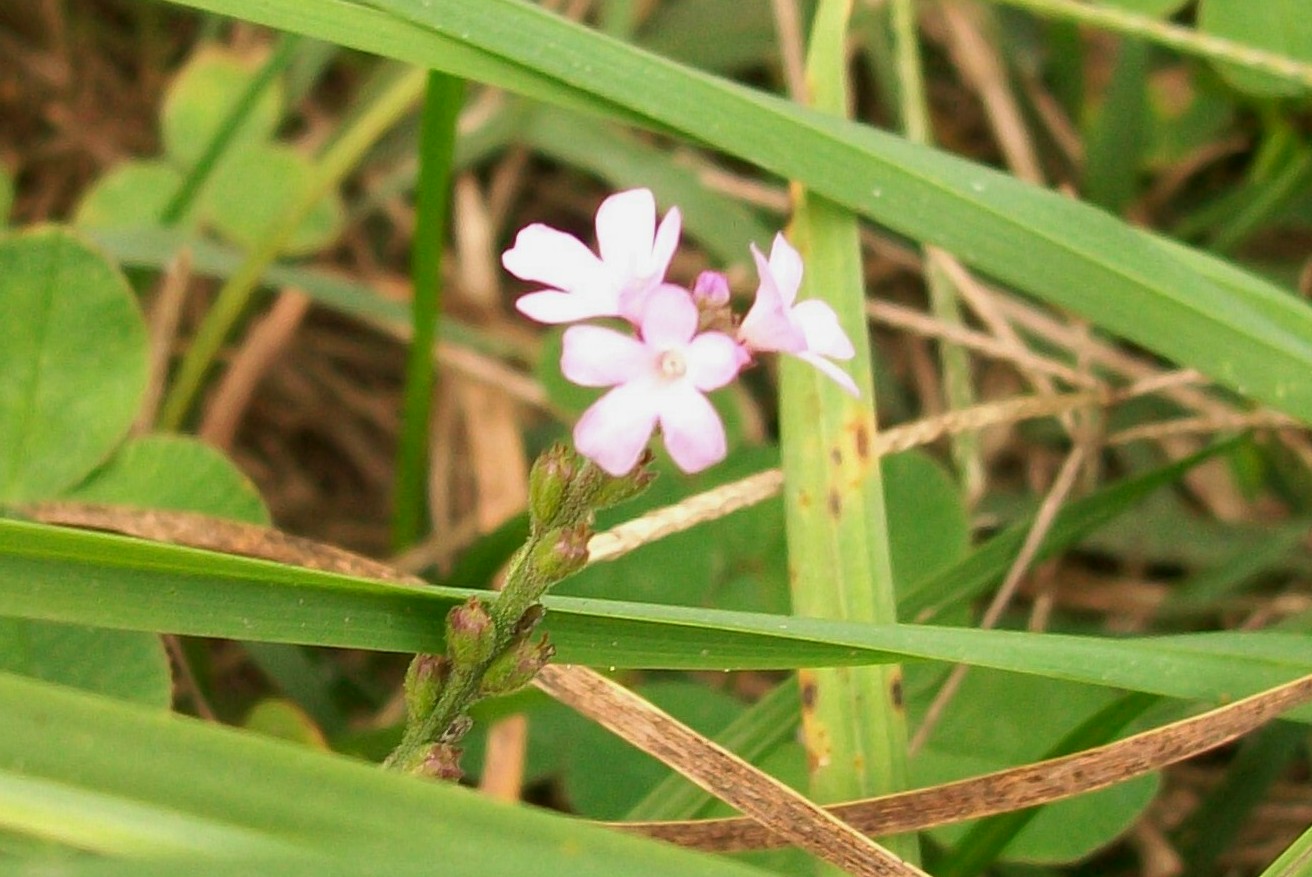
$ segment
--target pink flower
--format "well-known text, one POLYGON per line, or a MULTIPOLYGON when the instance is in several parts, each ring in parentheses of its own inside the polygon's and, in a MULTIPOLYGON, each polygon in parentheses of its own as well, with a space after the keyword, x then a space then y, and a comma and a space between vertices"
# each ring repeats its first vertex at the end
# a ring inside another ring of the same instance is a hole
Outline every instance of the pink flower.
POLYGON ((751 351, 775 351, 791 354, 810 363, 835 381, 853 396, 859 396, 859 390, 851 377, 830 359, 848 360, 855 355, 853 345, 839 324, 836 314, 828 304, 818 299, 795 303, 802 277, 803 267, 800 254, 778 233, 773 242, 768 262, 753 244, 752 249, 760 280, 755 301, 739 327, 738 339, 751 351))
POLYGON ((621 316, 636 324, 646 296, 661 284, 679 237, 682 221, 677 207, 671 209, 657 227, 655 198, 648 189, 636 189, 615 194, 602 201, 595 218, 599 256, 588 249, 577 237, 541 224, 532 224, 519 231, 514 246, 503 254, 502 263, 509 272, 522 279, 544 284, 547 288, 523 295, 515 305, 527 317, 545 323, 567 323, 595 317, 621 316))
POLYGON ((698 311, 686 290, 662 284, 648 294, 638 325, 638 339, 603 327, 587 325, 570 327, 564 335, 561 368, 566 378, 583 386, 613 388, 584 412, 574 431, 575 448, 612 475, 623 475, 634 467, 658 423, 674 462, 686 472, 697 472, 725 458, 726 440, 722 422, 704 394, 734 380, 742 364, 740 348, 728 334, 711 331, 698 334, 698 311))

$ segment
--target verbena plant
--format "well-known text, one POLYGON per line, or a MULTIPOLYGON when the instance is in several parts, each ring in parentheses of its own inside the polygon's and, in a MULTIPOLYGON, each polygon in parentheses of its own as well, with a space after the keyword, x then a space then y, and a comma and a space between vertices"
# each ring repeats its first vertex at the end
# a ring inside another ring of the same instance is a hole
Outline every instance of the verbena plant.
MULTIPOLYGON (((1309 508, 1312 312, 1287 285, 1296 266, 1230 259, 1262 230, 1305 230, 1312 176, 1297 122, 1312 84, 1312 36, 1298 2, 1144 0, 913 4, 666 2, 653 12, 627 0, 597 2, 595 28, 519 0, 178 0, 218 28, 237 18, 280 34, 256 66, 211 45, 195 50, 160 106, 161 153, 113 167, 84 195, 71 225, 13 229, 0 248, 0 544, 0 869, 17 874, 198 873, 742 874, 838 867, 855 873, 970 874, 1018 863, 1071 866, 1106 848, 1138 821, 1161 784, 1152 769, 1284 715, 1244 743, 1222 785, 1168 839, 1190 868, 1206 873, 1307 738, 1297 685, 1194 721, 1169 722, 1312 674, 1306 612, 1281 619, 1280 630, 1217 630, 1232 595, 1261 577, 1298 581, 1309 508), (453 176, 519 145, 600 180, 595 242, 550 228, 545 215, 505 230, 503 267, 530 285, 516 301, 524 316, 570 327, 549 337, 535 373, 557 421, 524 489, 526 512, 478 541, 439 584, 274 533, 258 493, 222 455, 186 436, 219 354, 263 289, 297 289, 321 305, 409 338, 393 536, 399 549, 423 539, 436 342, 524 371, 533 357, 491 333, 446 316, 441 295, 453 176), (523 804, 498 804, 449 780, 495 771, 485 728, 515 710, 530 715, 529 778, 559 774, 574 811, 593 820, 680 820, 724 814, 718 796, 804 849, 734 857, 684 850, 523 804), (1009 613, 1023 573, 1077 545, 1171 562, 1189 572, 1131 636, 1116 636, 1075 614, 1009 613), (368 200, 344 197, 341 183, 380 157, 382 140, 418 158, 389 181, 416 201, 409 311, 360 282, 293 260, 327 247, 368 200), (1011 173, 931 147, 917 12, 1006 91, 984 101, 997 129, 1047 125, 1051 149, 1000 139, 1011 173), (178 636, 235 639, 287 694, 235 729, 172 712, 173 674, 205 664, 178 636), (1256 117, 1256 158, 1234 190, 1182 209, 1167 236, 1121 218, 1144 204, 1144 178, 1223 139, 1242 109, 1256 117), (1040 801, 999 777, 970 800, 941 789, 901 823, 888 803, 838 815, 885 837, 869 843, 768 778, 776 774, 822 804, 863 800, 1095 748, 1154 725, 1166 729, 1093 754, 1081 774, 1036 767, 1053 791, 1040 801), (133 286, 165 272, 178 255, 221 285, 172 371, 152 352, 133 286), (281 121, 307 74, 349 49, 376 56, 355 104, 312 158, 280 138, 281 121), (378 686, 325 671, 306 645, 415 655, 403 684, 405 708, 374 735, 351 731, 334 685, 378 686), (871 344, 870 319, 945 338, 937 370, 948 414, 888 427, 874 413, 910 407, 871 344), (1043 501, 1013 501, 992 482, 981 428, 1037 418, 1063 429, 1036 440, 1065 454, 1043 501), (690 676, 628 674, 644 695, 740 754, 740 762, 586 670, 753 671, 776 687, 749 705, 690 676), (866 284, 870 237, 924 274, 933 321, 877 300, 866 284), (1159 489, 1188 479, 1200 505, 1280 503, 1280 526, 1208 523, 1159 489), (1011 361, 1035 392, 983 404, 966 348, 1011 361), (854 52, 900 120, 891 132, 850 118, 854 52), (1200 84, 1176 116, 1153 107, 1156 64, 1185 56, 1200 84), (1115 68, 1086 100, 1076 24, 1096 26, 1115 68), (539 685, 670 764, 695 786, 524 686, 550 665, 539 685), (791 97, 736 82, 730 72, 783 55, 791 97), (771 398, 778 387, 778 428, 750 437, 743 397, 771 398), (1083 130, 1082 155, 1061 151, 1063 108, 1083 130), (704 272, 673 266, 680 226, 704 272), (1044 156, 1082 197, 1043 187, 1044 156), (1195 440, 1253 427, 1279 431, 1215 444, 1195 440), (1033 97, 1036 64, 1063 106, 1033 97), (729 166, 756 200, 725 193, 729 166), (951 468, 913 448, 943 443, 951 468), (1032 811, 1021 808, 1096 787, 1099 791, 1032 811), (990 524, 973 537, 971 511, 990 524)), ((1297 873, 1312 835, 1302 835, 1266 873, 1297 873)))

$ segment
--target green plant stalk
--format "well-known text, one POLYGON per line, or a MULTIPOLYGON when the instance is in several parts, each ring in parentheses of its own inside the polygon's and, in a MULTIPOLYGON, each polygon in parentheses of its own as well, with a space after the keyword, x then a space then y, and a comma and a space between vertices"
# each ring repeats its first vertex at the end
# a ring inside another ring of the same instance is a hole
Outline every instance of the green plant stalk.
POLYGON ((990 0, 995 3, 1023 9, 1041 16, 1101 28, 1126 36, 1137 37, 1191 56, 1238 65, 1253 71, 1265 73, 1312 88, 1312 65, 1280 54, 1259 49, 1228 39, 1201 33, 1191 28, 1171 24, 1155 18, 1109 6, 1069 0, 990 0))
POLYGON ((305 216, 323 195, 337 185, 382 135, 404 115, 423 93, 427 74, 424 69, 406 69, 361 113, 324 154, 317 163, 311 184, 271 224, 260 246, 248 254, 242 265, 223 286, 184 356, 161 410, 160 426, 168 431, 180 428, 191 410, 210 367, 228 335, 243 314, 264 271, 274 262, 305 216))
POLYGON ((186 215, 244 123, 265 91, 292 61, 303 39, 297 34, 284 33, 274 52, 266 61, 233 105, 197 161, 190 169, 182 184, 163 209, 160 219, 165 226, 176 224, 186 215))
MULTIPOLYGON (((906 137, 917 144, 932 145, 932 133, 925 92, 915 12, 915 0, 893 0, 890 7, 894 48, 899 87, 900 115, 906 137)), ((938 320, 946 325, 960 327, 963 321, 956 288, 940 262, 948 256, 934 247, 924 247, 925 280, 931 311, 938 320)), ((945 394, 950 409, 959 410, 972 406, 975 402, 969 357, 963 348, 943 341, 939 347, 945 394)), ((985 474, 978 434, 971 430, 952 435, 951 444, 953 457, 964 494, 972 505, 985 491, 985 474)))
MULTIPOLYGON (((804 616, 838 618, 884 625, 897 622, 879 458, 870 453, 876 428, 869 336, 865 325, 863 279, 856 220, 850 212, 798 188, 792 233, 806 265, 801 299, 821 295, 833 306, 857 351, 848 366, 862 394, 856 401, 808 364, 785 357, 781 365, 781 422, 789 569, 794 613, 804 616)), ((848 800, 902 790, 907 782, 905 717, 902 704, 900 667, 892 665, 804 670, 799 675, 802 693, 804 740, 812 767, 811 794, 819 802, 848 800)), ((814 17, 807 63, 808 85, 816 108, 844 114, 847 105, 844 43, 850 2, 822 0, 814 17)), ((889 850, 909 861, 918 861, 918 843, 914 835, 887 839, 889 850)))
POLYGON ((420 136, 420 167, 416 193, 417 215, 412 260, 411 340, 408 352, 394 495, 393 546, 399 550, 412 544, 422 536, 426 523, 426 511, 429 426, 436 376, 432 351, 439 329, 442 294, 441 261, 448 220, 457 123, 464 90, 464 80, 431 70, 428 75, 420 136))

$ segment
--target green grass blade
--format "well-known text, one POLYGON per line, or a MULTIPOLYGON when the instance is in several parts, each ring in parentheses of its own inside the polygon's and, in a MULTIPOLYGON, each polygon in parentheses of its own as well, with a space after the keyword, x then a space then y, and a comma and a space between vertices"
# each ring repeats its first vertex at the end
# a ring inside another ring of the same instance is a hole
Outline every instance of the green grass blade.
MULTIPOLYGON (((791 231, 806 266, 799 299, 821 298, 832 305, 857 352, 846 365, 863 395, 855 400, 810 364, 785 356, 780 363, 780 422, 790 590, 794 614, 809 617, 858 620, 875 624, 895 624, 897 617, 880 463, 870 452, 876 429, 872 358, 865 321, 864 283, 856 220, 850 211, 809 192, 799 195, 791 231)), ((907 788, 906 727, 901 695, 901 671, 895 664, 863 667, 803 669, 800 674, 803 739, 808 753, 811 797, 820 802, 850 800, 899 791, 907 788)), ((839 0, 822 0, 812 21, 806 73, 815 107, 841 115, 847 106, 846 37, 850 4, 839 0)), ((907 861, 918 861, 918 843, 914 835, 883 840, 892 852, 907 861)))
MULTIPOLYGON (((322 863, 326 859, 414 862, 443 862, 442 873, 485 874, 564 873, 598 875, 655 875, 662 874, 749 875, 758 872, 722 858, 697 855, 528 808, 502 805, 452 784, 419 781, 350 759, 156 710, 147 709, 0 672, 0 825, 101 853, 233 860, 296 853, 322 863)), ((249 873, 283 873, 275 867, 249 873)))
POLYGON ((464 93, 464 81, 433 70, 428 76, 420 137, 420 170, 416 196, 417 214, 412 259, 411 337, 408 352, 394 495, 393 545, 399 551, 423 537, 426 526, 429 425, 435 385, 433 350, 441 318, 441 263, 446 234, 456 138, 456 124, 464 93))
MULTIPOLYGON (((1178 697, 1218 701, 1250 693, 1312 671, 1312 636, 1282 633, 1206 633, 1183 636, 1123 639, 907 625, 885 625, 602 600, 548 597, 547 625, 561 661, 605 666, 665 669, 789 669, 926 659, 962 663, 1178 697)), ((413 653, 442 651, 441 617, 473 592, 461 589, 408 587, 117 536, 0 520, 0 614, 136 630, 413 653)), ((1312 709, 1291 714, 1305 720, 1312 709)))

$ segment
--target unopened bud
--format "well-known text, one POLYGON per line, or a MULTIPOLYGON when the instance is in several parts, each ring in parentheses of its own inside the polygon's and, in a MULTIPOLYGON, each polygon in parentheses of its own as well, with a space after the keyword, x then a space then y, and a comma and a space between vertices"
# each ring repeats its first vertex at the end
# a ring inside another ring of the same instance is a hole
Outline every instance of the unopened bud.
POLYGON ((510 649, 494 659, 484 675, 480 685, 480 693, 486 696, 500 696, 510 694, 528 685, 554 654, 554 649, 545 636, 536 643, 524 639, 512 645, 510 649))
POLYGON ((707 270, 699 273, 692 290, 693 298, 699 306, 719 307, 730 304, 730 289, 727 279, 723 273, 707 270))
POLYGON ((572 485, 580 470, 579 456, 564 444, 556 443, 541 454, 534 463, 530 473, 529 488, 529 504, 533 529, 537 531, 566 523, 569 512, 568 498, 572 485))
POLYGON ((543 534, 530 559, 531 567, 540 580, 547 583, 558 582, 582 568, 588 561, 588 541, 591 536, 591 529, 585 523, 549 531, 543 534))
POLYGON ((417 654, 407 669, 404 685, 405 699, 408 713, 412 720, 428 715, 432 711, 436 704, 449 673, 449 665, 444 657, 432 654, 417 654))
POLYGON ((607 475, 599 482, 592 495, 591 504, 594 509, 600 509, 612 506, 640 495, 654 481, 656 474, 649 467, 654 458, 650 449, 644 451, 637 464, 629 473, 617 477, 607 475))
POLYGON ((487 610, 476 597, 471 597, 464 603, 451 609, 446 618, 447 652, 460 667, 478 666, 490 657, 495 647, 496 631, 494 622, 487 610))

